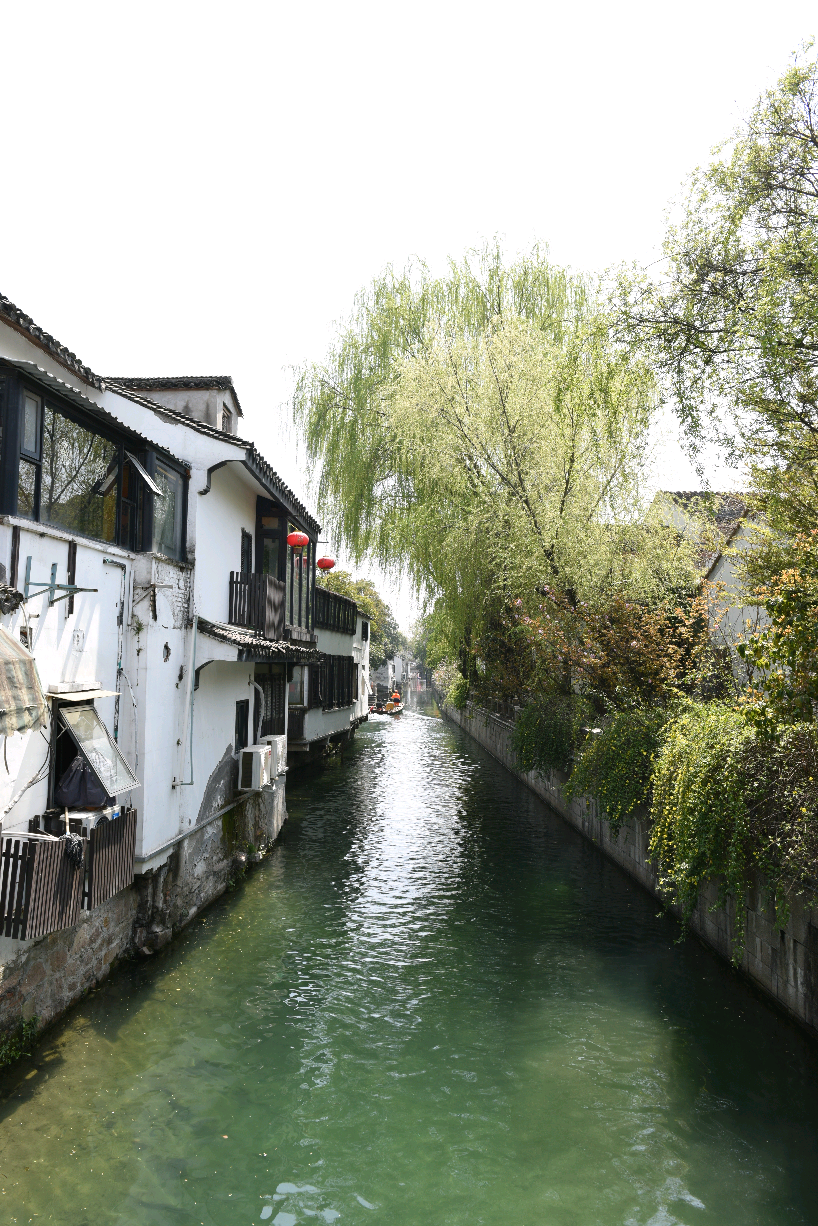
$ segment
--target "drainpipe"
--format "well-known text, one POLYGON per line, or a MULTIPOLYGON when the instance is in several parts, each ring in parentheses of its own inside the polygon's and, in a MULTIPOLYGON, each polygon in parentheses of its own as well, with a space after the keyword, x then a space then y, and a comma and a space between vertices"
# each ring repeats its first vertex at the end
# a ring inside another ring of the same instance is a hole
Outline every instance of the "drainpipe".
MULTIPOLYGON (((193 679, 195 674, 196 642, 198 618, 196 613, 193 620, 193 631, 190 663, 187 680, 187 691, 185 705, 188 712, 189 730, 190 780, 175 779, 172 786, 192 786, 194 782, 193 761, 193 724, 194 700, 193 679)), ((184 747, 180 752, 179 775, 183 774, 184 758, 184 747)))

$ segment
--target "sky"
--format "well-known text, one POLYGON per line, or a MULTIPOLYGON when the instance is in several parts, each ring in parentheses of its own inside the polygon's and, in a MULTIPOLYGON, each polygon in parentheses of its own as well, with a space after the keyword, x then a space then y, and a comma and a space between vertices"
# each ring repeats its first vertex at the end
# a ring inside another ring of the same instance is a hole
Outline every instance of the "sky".
MULTIPOLYGON (((785 69, 792 53, 818 30, 815 3, 781 0, 776 4, 693 0, 682 6, 651 3, 425 3, 179 3, 0 2, 3 37, 3 189, 0 193, 0 290, 101 375, 232 374, 245 414, 242 429, 309 506, 315 502, 287 405, 295 365, 320 359, 358 291, 386 266, 421 256, 434 267, 495 235, 512 254, 544 242, 555 261, 588 271, 659 257, 667 207, 681 194, 683 182, 785 69)), ((699 484, 667 420, 656 483, 675 490, 699 484)), ((408 587, 391 580, 384 591, 405 630, 416 609, 408 587)), ((736 476, 708 464, 713 486, 735 486, 736 476)))

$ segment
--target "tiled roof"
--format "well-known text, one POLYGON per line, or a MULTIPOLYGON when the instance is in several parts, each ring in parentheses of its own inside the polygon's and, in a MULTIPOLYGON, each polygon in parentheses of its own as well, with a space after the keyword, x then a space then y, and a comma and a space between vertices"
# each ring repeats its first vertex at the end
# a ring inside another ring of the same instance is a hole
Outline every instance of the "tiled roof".
POLYGON ((104 385, 102 379, 93 373, 90 368, 83 364, 77 356, 34 322, 35 321, 4 296, 0 294, 0 318, 28 336, 42 348, 54 356, 59 363, 79 376, 85 383, 102 390, 104 385))
POLYGON ((286 641, 270 641, 248 629, 216 622, 199 617, 198 628, 202 633, 216 640, 236 646, 241 660, 267 659, 276 661, 302 664, 320 661, 321 655, 317 648, 310 648, 286 641))
POLYGON ((699 514, 711 519, 719 530, 726 536, 732 534, 737 524, 747 513, 747 503, 742 495, 731 492, 703 491, 666 491, 666 496, 670 497, 684 510, 692 514, 699 514))
POLYGON ((212 387, 232 391, 239 414, 243 414, 230 376, 187 376, 158 378, 100 377, 83 364, 73 353, 42 329, 29 317, 6 298, 0 294, 0 317, 34 340, 39 346, 51 354, 65 367, 79 376, 82 381, 100 390, 108 388, 129 399, 209 436, 245 449, 245 464, 265 488, 289 510, 293 511, 317 536, 321 526, 250 441, 232 435, 138 394, 156 387, 203 389, 212 387))
POLYGON ((244 416, 231 376, 224 376, 187 376, 150 378, 140 377, 105 377, 106 384, 115 384, 141 391, 160 389, 172 390, 177 389, 206 390, 210 389, 229 390, 233 396, 239 415, 244 416))
POLYGON ((234 435, 230 435, 215 427, 192 418, 181 412, 139 395, 129 387, 108 380, 107 385, 110 389, 157 413, 162 414, 188 427, 215 439, 245 449, 245 461, 248 468, 273 497, 281 501, 286 508, 292 511, 317 535, 321 529, 319 523, 259 452, 252 442, 234 435))
POLYGON ((284 504, 297 513, 305 524, 317 534, 321 531, 320 525, 294 493, 282 480, 260 453, 253 444, 248 444, 247 462, 249 467, 259 478, 284 504))

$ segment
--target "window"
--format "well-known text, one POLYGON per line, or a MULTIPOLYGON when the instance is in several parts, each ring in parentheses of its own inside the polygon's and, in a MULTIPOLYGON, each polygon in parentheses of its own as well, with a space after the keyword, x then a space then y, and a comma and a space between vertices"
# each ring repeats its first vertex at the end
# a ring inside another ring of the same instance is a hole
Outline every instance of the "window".
POLYGON ((241 545, 240 568, 241 572, 247 574, 252 573, 252 535, 242 528, 241 533, 241 545))
POLYGON ((222 408, 221 423, 221 429, 225 432, 232 433, 232 414, 227 405, 223 404, 222 408))
POLYGON ((41 411, 42 407, 40 398, 26 391, 24 395, 22 431, 20 448, 21 454, 19 465, 17 506, 19 515, 28 518, 36 518, 41 438, 41 411))
POLYGON ((124 449, 131 444, 112 427, 111 432, 101 431, 98 423, 68 408, 60 408, 23 386, 14 431, 5 436, 19 441, 16 477, 16 498, 13 484, 1 491, 8 507, 22 517, 136 551, 151 547, 180 561, 184 555, 185 488, 183 478, 171 465, 158 461, 155 480, 137 457, 124 449), (153 507, 154 531, 152 542, 142 540, 144 513, 153 507))
POLYGON ((85 758, 108 796, 113 797, 140 785, 136 777, 114 742, 93 706, 63 707, 59 710, 60 718, 72 734, 85 758))
POLYGON ((184 489, 181 475, 157 460, 155 476, 156 483, 163 490, 163 498, 156 497, 154 501, 154 517, 153 550, 168 557, 181 560, 183 556, 183 503, 184 489))
POLYGON ((238 755, 249 743, 248 735, 249 723, 249 699, 236 701, 235 730, 235 753, 238 755))
POLYGON ((42 437, 42 453, 40 503, 40 520, 108 542, 116 542, 120 447, 47 406, 45 410, 42 437))
MULTIPOLYGON (((286 679, 281 665, 256 665, 255 680, 264 693, 264 703, 261 715, 261 737, 284 734, 285 726, 285 695, 286 679)), ((257 723, 259 713, 256 709, 255 718, 257 723)))
POLYGON ((289 706, 300 706, 304 705, 304 671, 303 667, 298 667, 293 669, 293 677, 288 686, 288 702, 289 706))
POLYGON ((369 623, 363 619, 361 633, 362 641, 366 642, 369 638, 369 623))

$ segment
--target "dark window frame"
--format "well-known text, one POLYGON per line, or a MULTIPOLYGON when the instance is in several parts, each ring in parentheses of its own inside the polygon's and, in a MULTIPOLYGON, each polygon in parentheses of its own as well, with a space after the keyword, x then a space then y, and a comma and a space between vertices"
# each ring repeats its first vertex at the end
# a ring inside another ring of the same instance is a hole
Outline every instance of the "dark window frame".
POLYGON ((122 510, 124 465, 127 461, 125 450, 132 451, 149 475, 154 476, 157 460, 181 479, 181 544, 179 561, 186 561, 189 472, 183 464, 158 449, 147 449, 143 440, 136 438, 126 430, 121 431, 85 412, 15 370, 0 365, 0 439, 2 446, 0 457, 0 513, 15 516, 46 528, 51 527, 79 538, 117 546, 133 552, 153 552, 153 495, 136 472, 138 498, 127 500, 134 509, 131 543, 123 540, 122 510), (115 526, 113 541, 86 533, 74 527, 42 519, 42 488, 43 434, 47 409, 116 447, 117 466, 115 526), (30 517, 18 509, 18 491, 21 462, 32 463, 36 469, 33 513, 30 517), (25 397, 27 393, 40 401, 36 455, 24 448, 25 397))

